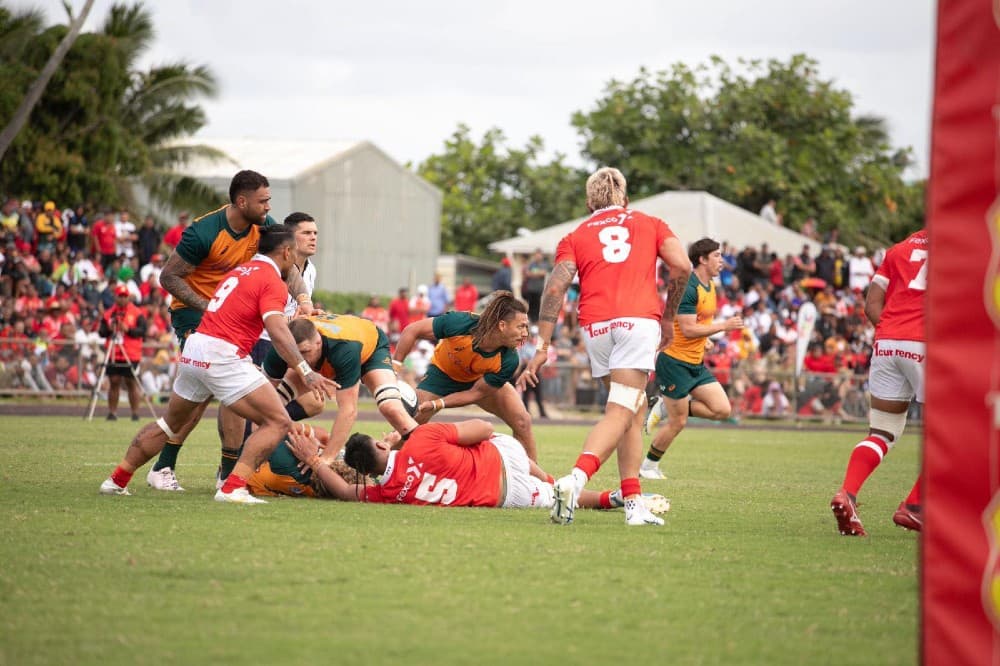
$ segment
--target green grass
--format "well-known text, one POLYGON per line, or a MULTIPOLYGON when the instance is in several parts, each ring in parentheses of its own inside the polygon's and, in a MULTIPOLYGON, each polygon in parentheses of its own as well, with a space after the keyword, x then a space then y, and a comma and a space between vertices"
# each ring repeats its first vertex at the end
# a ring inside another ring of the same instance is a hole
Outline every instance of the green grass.
MULTIPOLYGON (((253 508, 211 502, 218 448, 214 424, 202 424, 180 456, 179 475, 188 492, 171 496, 146 488, 143 468, 132 482, 133 497, 99 497, 97 487, 119 460, 135 429, 129 421, 111 423, 60 417, 11 417, 0 427, 0 664, 466 663, 799 664, 912 664, 917 662, 917 539, 891 524, 891 514, 914 480, 917 463, 917 438, 908 435, 864 489, 860 511, 871 538, 849 539, 838 536, 828 505, 858 434, 699 428, 683 433, 667 457, 667 482, 645 482, 644 490, 664 492, 674 504, 663 528, 625 528, 622 513, 581 511, 571 527, 552 526, 544 512, 364 505, 288 499, 253 508)), ((537 431, 542 467, 561 475, 574 460, 587 429, 573 426, 542 426, 537 431)), ((589 487, 611 487, 617 470, 612 460, 589 487)))

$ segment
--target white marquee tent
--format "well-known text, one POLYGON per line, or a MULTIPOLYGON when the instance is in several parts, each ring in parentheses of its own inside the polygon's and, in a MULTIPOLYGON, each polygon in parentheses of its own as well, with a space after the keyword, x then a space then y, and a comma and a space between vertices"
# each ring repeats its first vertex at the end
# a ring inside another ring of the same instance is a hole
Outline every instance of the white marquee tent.
MULTIPOLYGON (((764 243, 782 258, 787 254, 799 254, 804 245, 809 245, 813 256, 819 254, 821 244, 789 229, 771 224, 757 215, 703 191, 670 191, 629 203, 630 207, 664 220, 686 245, 703 237, 710 237, 721 242, 726 241, 738 252, 748 245, 758 248, 764 243)), ((489 244, 492 251, 509 256, 529 254, 539 249, 548 254, 554 254, 558 242, 585 218, 573 220, 489 244)))

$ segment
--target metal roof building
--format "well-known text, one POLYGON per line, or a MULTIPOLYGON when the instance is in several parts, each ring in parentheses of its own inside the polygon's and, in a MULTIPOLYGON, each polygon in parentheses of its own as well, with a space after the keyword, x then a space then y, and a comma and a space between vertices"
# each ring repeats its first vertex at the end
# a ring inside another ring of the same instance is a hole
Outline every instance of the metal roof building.
POLYGON ((318 268, 317 288, 332 291, 394 295, 401 286, 415 287, 418 282, 430 283, 440 247, 441 192, 367 141, 277 140, 245 139, 202 139, 198 142, 225 152, 233 160, 193 160, 184 171, 226 194, 233 174, 244 168, 265 174, 271 184, 272 216, 280 222, 290 212, 301 211, 313 215, 319 227, 318 252, 314 259, 318 268))

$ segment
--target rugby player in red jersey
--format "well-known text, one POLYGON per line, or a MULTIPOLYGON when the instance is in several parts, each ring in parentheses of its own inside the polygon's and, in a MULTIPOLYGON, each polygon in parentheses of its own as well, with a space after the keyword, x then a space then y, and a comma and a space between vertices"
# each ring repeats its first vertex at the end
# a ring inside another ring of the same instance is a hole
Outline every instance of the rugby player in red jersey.
MULTIPOLYGON (((924 301, 927 285, 929 243, 926 230, 921 230, 890 248, 872 281, 866 298, 865 313, 876 327, 875 340, 869 375, 870 403, 868 435, 852 451, 841 488, 832 499, 831 507, 843 536, 868 536, 857 514, 856 501, 859 490, 903 433, 911 400, 923 403, 925 359, 924 301)), ((900 526, 917 532, 923 527, 919 476, 909 494, 894 513, 893 521, 900 526)))
POLYGON ((627 525, 664 524, 641 503, 641 489, 638 476, 642 455, 642 424, 646 405, 645 388, 649 371, 654 368, 657 350, 667 345, 673 337, 673 321, 691 272, 691 263, 682 244, 664 221, 628 208, 625 177, 617 169, 605 167, 590 175, 586 185, 587 205, 592 215, 558 243, 553 270, 543 293, 539 325, 539 348, 518 382, 537 383, 537 373, 547 359, 547 353, 566 291, 578 272, 580 289, 578 316, 595 379, 602 377, 609 391, 604 417, 589 433, 571 474, 557 480, 551 519, 560 524, 570 524, 582 488, 616 449, 627 525), (666 306, 660 301, 656 284, 657 259, 662 259, 669 270, 669 293, 666 306))
POLYGON ((262 330, 267 329, 277 350, 290 366, 298 368, 306 387, 327 398, 332 396, 338 385, 313 371, 302 357, 290 332, 283 312, 287 297, 287 287, 283 280, 296 261, 293 231, 283 224, 260 229, 259 253, 250 261, 235 268, 221 279, 195 332, 189 336, 179 359, 178 370, 165 416, 143 427, 134 438, 122 461, 100 488, 101 494, 128 495, 127 484, 136 470, 161 451, 168 438, 189 422, 203 403, 213 396, 240 416, 254 421, 259 427, 246 442, 233 471, 215 497, 216 501, 243 503, 264 503, 246 491, 246 480, 257 466, 263 462, 288 432, 291 422, 276 391, 260 370, 253 365, 250 352, 262 330))
MULTIPOLYGON (((353 433, 344 449, 344 463, 364 478, 375 474, 379 477, 377 482, 350 483, 318 455, 325 433, 317 432, 297 423, 282 446, 309 467, 304 472, 284 462, 285 476, 258 473, 253 486, 254 492, 330 497, 346 501, 424 505, 512 508, 550 508, 554 500, 553 479, 528 457, 519 441, 508 435, 494 433, 491 423, 478 418, 452 424, 435 423, 418 426, 405 440, 396 431, 379 440, 362 433, 353 433), (289 474, 299 476, 298 483, 288 483, 289 474)), ((624 505, 619 491, 584 491, 579 498, 580 506, 597 509, 612 509, 624 505)), ((650 511, 663 513, 669 509, 669 502, 661 495, 646 495, 641 499, 650 511)))

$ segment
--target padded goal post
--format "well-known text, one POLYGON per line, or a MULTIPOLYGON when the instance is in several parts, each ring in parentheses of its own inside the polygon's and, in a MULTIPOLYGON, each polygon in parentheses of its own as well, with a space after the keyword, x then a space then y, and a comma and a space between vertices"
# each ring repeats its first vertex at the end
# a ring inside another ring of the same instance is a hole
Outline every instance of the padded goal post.
POLYGON ((1000 0, 939 0, 930 171, 927 205, 930 250, 927 304, 927 365, 923 497, 925 517, 921 555, 921 651, 923 663, 936 666, 963 664, 1000 664, 1000 374, 1000 208, 997 204, 1000 178, 1000 0))

